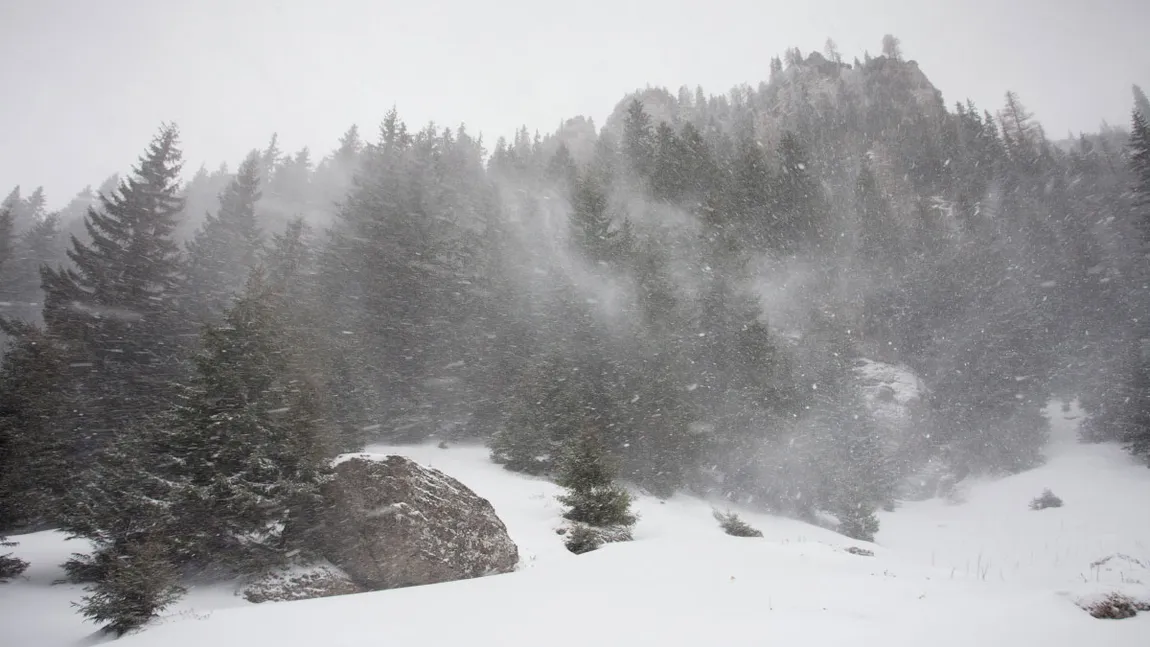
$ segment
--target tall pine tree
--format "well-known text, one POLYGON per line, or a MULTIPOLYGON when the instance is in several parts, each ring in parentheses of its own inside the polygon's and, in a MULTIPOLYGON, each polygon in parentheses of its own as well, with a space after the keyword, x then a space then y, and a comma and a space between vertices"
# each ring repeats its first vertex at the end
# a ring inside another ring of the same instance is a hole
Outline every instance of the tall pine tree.
POLYGON ((255 265, 262 245, 262 237, 257 223, 255 207, 260 198, 260 159, 258 151, 253 151, 240 166, 236 176, 220 196, 220 208, 217 214, 208 214, 202 226, 188 246, 188 287, 195 303, 191 306, 202 321, 215 321, 242 287, 244 278, 255 265))

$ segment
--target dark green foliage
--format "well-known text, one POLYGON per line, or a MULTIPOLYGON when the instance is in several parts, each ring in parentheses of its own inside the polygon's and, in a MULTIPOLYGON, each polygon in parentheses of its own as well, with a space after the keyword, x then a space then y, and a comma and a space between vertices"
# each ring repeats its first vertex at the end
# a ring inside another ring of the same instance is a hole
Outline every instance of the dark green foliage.
POLYGON ((511 407, 507 420, 502 427, 493 434, 489 442, 492 460, 509 470, 528 474, 537 475, 549 472, 554 462, 556 445, 551 436, 547 413, 543 408, 544 402, 531 402, 518 399, 511 407))
POLYGON ((549 162, 547 170, 548 178, 569 193, 575 189, 578 176, 578 168, 571 156, 570 150, 565 143, 561 143, 549 162))
POLYGON ((874 541, 875 534, 879 529, 879 523, 872 507, 860 501, 851 506, 842 506, 836 511, 839 518, 838 532, 844 535, 860 541, 874 541))
POLYGON ((20 575, 27 569, 28 563, 18 558, 13 557, 9 554, 0 554, 0 583, 4 582, 20 575))
POLYGON ((242 287, 244 279, 257 262, 262 243, 256 217, 255 207, 261 196, 259 188, 260 161, 258 152, 253 150, 241 165, 236 176, 219 197, 220 207, 216 214, 208 214, 200 229, 188 244, 188 287, 194 301, 194 309, 202 321, 216 321, 242 287))
POLYGON ((115 192, 100 196, 100 209, 90 207, 84 221, 90 244, 73 237, 68 256, 73 266, 41 269, 45 299, 43 315, 49 337, 67 349, 70 370, 64 392, 69 401, 54 424, 67 432, 84 434, 86 440, 75 447, 80 458, 99 448, 131 422, 163 410, 171 382, 182 374, 180 356, 188 339, 182 334, 189 331, 178 302, 182 269, 178 246, 172 236, 183 202, 177 195, 180 158, 175 127, 164 127, 151 143, 133 174, 115 192))
POLYGON ((4 270, 4 265, 10 262, 14 249, 14 237, 13 214, 10 208, 5 207, 0 209, 0 270, 4 270))
MULTIPOLYGON (((0 584, 20 575, 27 569, 28 563, 9 554, 0 554, 0 584)), ((8 541, 4 535, 0 534, 0 548, 16 546, 16 544, 8 541)))
POLYGON ((0 326, 12 339, 0 365, 0 531, 24 525, 39 525, 54 520, 61 500, 73 479, 75 468, 68 464, 67 439, 58 435, 50 423, 56 414, 61 401, 59 390, 64 368, 62 350, 39 329, 27 324, 0 321, 0 326))
POLYGON ((763 533, 749 525, 744 521, 735 513, 730 511, 723 513, 715 509, 712 514, 720 526, 726 534, 737 537, 763 537, 763 533))
POLYGON ((573 553, 578 554, 582 554, 593 551, 602 546, 602 542, 591 527, 579 524, 572 528, 564 542, 567 549, 573 553))
POLYGON ((563 516, 569 520, 595 526, 628 526, 634 524, 638 517, 630 512, 631 497, 623 488, 614 483, 614 473, 610 465, 610 460, 599 434, 594 427, 588 426, 568 443, 560 464, 557 483, 568 489, 568 494, 560 496, 559 500, 568 508, 563 516))
MULTIPOLYGON (((1094 342, 1111 355, 1111 360, 1099 372, 1097 385, 1085 400, 1085 405, 1090 414, 1086 424, 1086 438, 1093 440, 1117 440, 1126 444, 1133 454, 1150 463, 1150 326, 1143 314, 1150 306, 1144 286, 1150 278, 1150 271, 1144 259, 1128 268, 1129 277, 1122 281, 1131 293, 1120 297, 1121 292, 1105 292, 1108 310, 1138 322, 1129 330, 1115 330, 1110 337, 1094 342)), ((1133 242, 1130 246, 1131 253, 1145 255, 1150 248, 1150 124, 1137 105, 1133 115, 1130 139, 1128 143, 1130 172, 1129 231, 1133 242)))
POLYGON ((225 564, 244 570, 281 562, 295 546, 284 529, 295 528, 318 502, 318 489, 324 475, 328 441, 317 396, 293 360, 292 339, 284 325, 289 303, 281 301, 260 270, 253 273, 243 294, 227 312, 221 327, 208 327, 203 334, 203 350, 195 359, 196 375, 154 440, 160 458, 159 475, 172 486, 167 498, 182 530, 178 535, 178 554, 187 562, 225 564))
POLYGON ((1134 176, 1134 204, 1141 209, 1136 217, 1142 230, 1145 242, 1150 240, 1150 206, 1150 116, 1146 116, 1136 110, 1132 116, 1131 138, 1129 143, 1130 153, 1130 166, 1134 176))
POLYGON ((634 98, 628 105, 623 127, 623 150, 632 170, 641 178, 645 179, 650 178, 655 168, 655 158, 656 140, 650 116, 646 114, 642 102, 634 98))
POLYGON ((607 543, 631 541, 633 537, 629 526, 618 526, 604 527, 592 526, 581 523, 574 523, 570 528, 564 542, 566 548, 573 553, 582 554, 596 550, 607 543))
POLYGON ((818 244, 828 241, 831 237, 829 214, 822 188, 818 182, 813 163, 806 148, 795 133, 786 132, 779 143, 779 172, 774 179, 775 184, 771 198, 770 218, 766 236, 768 243, 777 250, 791 251, 806 245, 818 244))
POLYGON ((163 544, 156 540, 146 540, 111 551, 98 550, 92 558, 93 568, 101 574, 98 581, 86 589, 88 593, 79 606, 82 614, 91 621, 102 624, 105 631, 120 636, 142 626, 179 598, 183 591, 178 582, 179 572, 165 556, 163 544))
POLYGON ((586 174, 577 180, 572 201, 572 237, 576 246, 588 260, 594 263, 617 261, 625 257, 631 244, 631 235, 629 223, 625 220, 618 224, 613 217, 606 191, 594 174, 586 174))
POLYGON ((10 260, 0 267, 0 297, 7 305, 2 312, 10 318, 30 323, 40 323, 43 297, 41 286, 40 267, 54 264, 64 259, 64 247, 59 225, 59 215, 47 214, 35 220, 15 241, 11 248, 10 260))

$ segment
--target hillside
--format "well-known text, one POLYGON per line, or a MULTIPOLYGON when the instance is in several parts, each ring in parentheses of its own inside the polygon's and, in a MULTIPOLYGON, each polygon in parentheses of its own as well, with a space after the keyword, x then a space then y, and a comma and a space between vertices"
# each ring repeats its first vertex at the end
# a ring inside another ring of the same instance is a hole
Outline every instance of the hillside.
MULTIPOLYGON (((740 510, 741 516, 764 533, 763 540, 727 537, 713 524, 709 502, 680 495, 665 501, 639 496, 636 540, 577 557, 567 552, 553 530, 560 524, 556 485, 509 472, 489 462, 485 448, 460 446, 450 448, 375 446, 369 452, 402 453, 455 477, 491 501, 520 547, 522 562, 517 573, 446 584, 299 602, 249 605, 222 586, 199 587, 145 631, 123 638, 125 645, 278 645, 285 647, 359 645, 375 641, 405 645, 586 645, 687 645, 782 641, 814 645, 920 645, 925 638, 935 645, 1142 645, 1150 627, 1150 614, 1123 621, 1095 620, 1072 604, 1077 597, 1118 587, 1147 592, 1129 581, 1149 575, 1134 562, 1150 563, 1150 520, 1131 511, 1126 502, 1150 496, 1150 473, 1114 445, 1076 445, 1077 410, 1049 407, 1054 435, 1046 465, 1005 479, 972 482, 960 489, 962 502, 933 500, 905 504, 883 516, 877 545, 868 545, 798 521, 740 510), (1065 507, 1032 512, 1026 504, 1046 486, 1065 499, 1065 507), (846 553, 850 545, 875 551, 873 558, 846 553), (579 629, 592 617, 599 632, 593 637, 579 629), (1090 564, 1113 555, 1101 568, 1090 564)), ((79 594, 75 587, 49 585, 60 574, 54 565, 76 548, 51 532, 21 537, 18 553, 33 563, 25 579, 0 587, 0 624, 10 645, 79 645, 101 640, 68 606, 79 594)))

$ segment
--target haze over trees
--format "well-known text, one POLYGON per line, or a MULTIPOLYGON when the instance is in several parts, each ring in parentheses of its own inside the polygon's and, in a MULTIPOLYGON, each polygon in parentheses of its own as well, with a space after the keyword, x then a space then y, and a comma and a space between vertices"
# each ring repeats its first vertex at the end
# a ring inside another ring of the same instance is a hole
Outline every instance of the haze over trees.
POLYGON ((1078 399, 1089 414, 1084 441, 1117 440, 1150 460, 1150 124, 1150 104, 1136 87, 1131 126, 1054 142, 1013 92, 999 106, 949 105, 889 35, 879 56, 848 64, 830 41, 825 55, 792 50, 771 61, 769 81, 723 94, 650 88, 624 98, 601 129, 579 116, 549 135, 522 131, 488 145, 465 128, 409 127, 393 109, 370 135, 352 126, 331 154, 280 151, 275 135, 235 167, 185 172, 176 126, 163 125, 131 171, 82 193, 58 215, 44 212, 44 191, 13 190, 0 209, 0 288, 6 351, 0 369, 0 531, 54 526, 93 541, 97 552, 68 566, 76 578, 93 584, 83 612, 120 633, 140 624, 179 593, 181 574, 206 571, 243 573, 291 562, 308 532, 330 457, 372 442, 476 441, 509 469, 568 481, 573 520, 628 524, 627 496, 611 476, 663 497, 684 489, 811 520, 830 513, 846 535, 873 538, 876 509, 907 495, 900 485, 930 466, 958 474, 1015 472, 1039 463, 1047 429, 1041 410, 1052 396, 1078 399), (864 404, 857 370, 863 358, 904 366, 922 380, 927 396, 912 433, 896 440, 864 404))

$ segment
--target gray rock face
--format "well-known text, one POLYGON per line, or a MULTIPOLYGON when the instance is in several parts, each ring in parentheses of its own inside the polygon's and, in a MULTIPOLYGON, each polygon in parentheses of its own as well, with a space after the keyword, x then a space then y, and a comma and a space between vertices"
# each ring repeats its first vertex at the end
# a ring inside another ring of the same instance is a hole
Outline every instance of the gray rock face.
POLYGON ((320 545, 325 558, 348 574, 354 582, 369 591, 444 582, 512 571, 518 562, 518 550, 490 503, 450 476, 400 456, 378 456, 359 454, 338 458, 334 477, 325 487, 324 533, 320 545))
POLYGON ((308 566, 286 569, 269 573, 249 584, 242 592, 243 597, 250 602, 256 603, 300 600, 358 593, 363 592, 363 588, 353 582, 347 574, 330 565, 316 564, 308 566))

